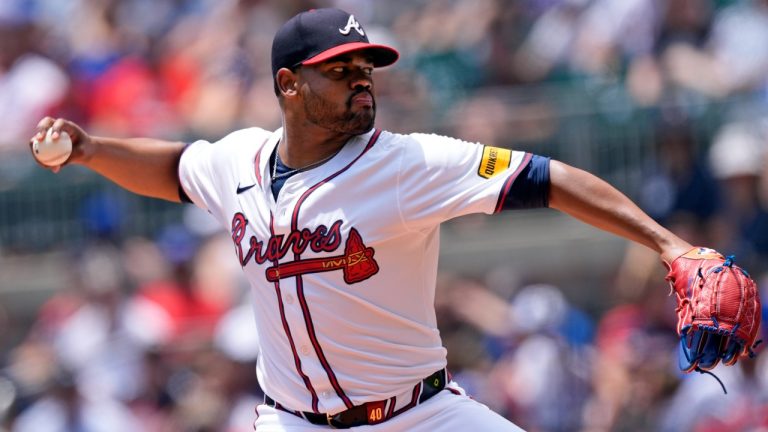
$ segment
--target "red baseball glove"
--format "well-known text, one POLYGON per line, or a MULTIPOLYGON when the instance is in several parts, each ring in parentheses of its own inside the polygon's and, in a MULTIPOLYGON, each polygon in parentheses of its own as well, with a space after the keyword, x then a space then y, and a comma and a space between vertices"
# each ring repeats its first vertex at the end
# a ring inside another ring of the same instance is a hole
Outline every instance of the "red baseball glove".
POLYGON ((734 264, 732 255, 726 258, 715 250, 698 247, 677 258, 669 265, 670 269, 666 277, 677 297, 677 331, 681 338, 679 354, 679 367, 684 372, 712 370, 720 361, 727 365, 734 365, 739 358, 745 356, 754 357, 753 348, 760 342, 756 340, 761 320, 761 307, 756 284, 746 271, 734 264))

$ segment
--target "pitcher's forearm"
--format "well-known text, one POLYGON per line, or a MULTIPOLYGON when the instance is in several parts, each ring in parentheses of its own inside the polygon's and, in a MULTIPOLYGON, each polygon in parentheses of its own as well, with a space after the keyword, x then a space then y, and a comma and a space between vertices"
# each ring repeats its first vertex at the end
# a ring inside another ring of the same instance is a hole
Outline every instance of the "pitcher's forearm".
POLYGON ((661 258, 668 262, 690 249, 690 245, 653 220, 626 196, 608 183, 589 173, 557 161, 550 161, 550 207, 560 210, 588 224, 644 245, 661 254, 661 258))
POLYGON ((131 192, 150 197, 159 198, 170 201, 179 202, 179 183, 177 173, 178 162, 184 147, 184 143, 144 138, 119 138, 91 137, 91 147, 80 161, 74 162, 85 166, 95 171, 131 192))

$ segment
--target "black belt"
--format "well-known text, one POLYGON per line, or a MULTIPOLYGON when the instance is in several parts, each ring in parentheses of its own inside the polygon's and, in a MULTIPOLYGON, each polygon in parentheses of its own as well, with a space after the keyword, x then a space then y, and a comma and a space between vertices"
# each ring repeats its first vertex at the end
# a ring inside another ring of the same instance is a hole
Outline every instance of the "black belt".
MULTIPOLYGON (((295 411, 286 408, 265 394, 265 404, 272 407, 282 410, 303 418, 315 425, 324 425, 340 429, 346 429, 351 427, 381 423, 429 399, 444 389, 448 378, 447 369, 442 369, 425 378, 414 387, 414 397, 412 401, 398 410, 391 409, 384 413, 387 400, 366 403, 358 405, 333 415, 320 413, 295 411)), ((394 399, 389 403, 395 403, 394 399)))

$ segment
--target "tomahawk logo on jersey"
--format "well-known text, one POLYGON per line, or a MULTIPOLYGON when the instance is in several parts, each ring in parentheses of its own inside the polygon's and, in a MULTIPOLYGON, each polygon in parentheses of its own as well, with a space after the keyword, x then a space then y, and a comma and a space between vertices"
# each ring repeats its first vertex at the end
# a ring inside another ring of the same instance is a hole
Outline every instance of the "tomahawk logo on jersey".
POLYGON ((332 412, 402 393, 391 406, 400 407, 412 399, 413 384, 446 366, 446 353, 439 336, 433 306, 439 247, 439 223, 468 213, 493 213, 514 205, 526 193, 514 181, 520 175, 529 175, 532 155, 428 134, 400 135, 376 130, 351 138, 339 152, 324 164, 288 177, 276 196, 272 194, 270 160, 282 136, 282 130, 271 132, 256 128, 238 131, 213 144, 202 141, 190 144, 181 159, 179 173, 184 190, 196 205, 211 212, 230 232, 236 255, 254 289, 254 307, 262 351, 258 364, 259 379, 266 393, 289 408, 302 411, 332 412), (406 293, 422 292, 411 301, 403 303, 406 293))

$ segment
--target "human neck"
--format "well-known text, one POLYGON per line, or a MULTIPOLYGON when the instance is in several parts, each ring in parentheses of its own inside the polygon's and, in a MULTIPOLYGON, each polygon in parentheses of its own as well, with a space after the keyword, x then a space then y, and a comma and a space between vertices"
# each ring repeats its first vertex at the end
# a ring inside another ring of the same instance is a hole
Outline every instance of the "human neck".
POLYGON ((312 125, 297 126, 285 123, 283 130, 283 135, 278 150, 281 161, 288 167, 296 168, 311 165, 328 158, 340 150, 352 135, 335 132, 312 125))

